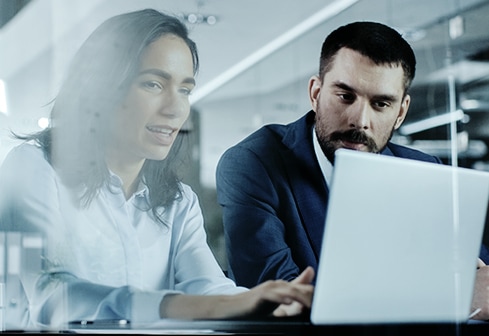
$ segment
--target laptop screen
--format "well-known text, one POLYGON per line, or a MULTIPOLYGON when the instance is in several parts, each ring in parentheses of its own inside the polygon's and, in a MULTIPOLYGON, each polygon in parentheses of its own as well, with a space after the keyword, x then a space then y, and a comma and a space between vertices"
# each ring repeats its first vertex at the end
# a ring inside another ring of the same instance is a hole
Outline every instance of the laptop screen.
POLYGON ((314 299, 312 308, 311 321, 316 324, 371 323, 400 322, 455 322, 467 320, 469 316, 478 255, 484 228, 489 189, 489 173, 465 168, 461 168, 348 150, 339 150, 336 157, 314 299))

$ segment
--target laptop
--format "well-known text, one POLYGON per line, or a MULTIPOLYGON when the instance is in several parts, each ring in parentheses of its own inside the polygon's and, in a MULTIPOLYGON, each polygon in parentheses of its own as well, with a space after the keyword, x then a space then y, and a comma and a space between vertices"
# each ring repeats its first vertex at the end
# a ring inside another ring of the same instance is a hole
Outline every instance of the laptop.
POLYGON ((466 168, 460 168, 343 149, 337 151, 330 191, 330 197, 311 313, 311 322, 316 325, 374 323, 422 323, 426 322, 455 323, 467 321, 471 312, 471 302, 478 258, 485 222, 489 193, 489 173, 466 168))

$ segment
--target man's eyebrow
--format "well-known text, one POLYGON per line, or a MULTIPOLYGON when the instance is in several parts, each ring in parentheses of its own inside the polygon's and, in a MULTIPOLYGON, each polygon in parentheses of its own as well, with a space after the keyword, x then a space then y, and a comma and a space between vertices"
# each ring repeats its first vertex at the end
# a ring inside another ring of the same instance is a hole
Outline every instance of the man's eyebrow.
MULTIPOLYGON (((398 97, 396 95, 384 94, 380 94, 378 95, 374 95, 372 98, 375 100, 387 101, 394 102, 398 101, 398 97)), ((355 92, 356 90, 348 85, 342 82, 336 82, 332 83, 332 86, 351 92, 355 92)))
POLYGON ((348 91, 355 92, 355 90, 353 88, 346 84, 342 82, 338 81, 334 82, 333 82, 331 86, 334 87, 348 91))
MULTIPOLYGON (((172 75, 164 70, 151 68, 150 69, 146 69, 140 72, 140 75, 149 74, 155 75, 163 78, 167 80, 171 80, 172 79, 172 75)), ((194 78, 192 77, 186 77, 182 82, 182 83, 195 85, 196 83, 194 78)))
POLYGON ((397 96, 393 95, 383 94, 385 95, 377 95, 373 97, 375 99, 373 100, 382 101, 388 101, 394 103, 399 100, 398 99, 397 96))

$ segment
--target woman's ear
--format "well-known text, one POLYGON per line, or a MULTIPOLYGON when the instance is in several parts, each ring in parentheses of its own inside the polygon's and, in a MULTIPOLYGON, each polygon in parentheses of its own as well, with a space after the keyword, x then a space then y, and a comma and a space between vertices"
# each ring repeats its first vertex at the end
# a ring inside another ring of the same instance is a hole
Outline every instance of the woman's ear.
POLYGON ((316 112, 317 108, 318 102, 321 86, 321 81, 320 79, 316 74, 309 79, 308 88, 309 97, 312 109, 316 112))

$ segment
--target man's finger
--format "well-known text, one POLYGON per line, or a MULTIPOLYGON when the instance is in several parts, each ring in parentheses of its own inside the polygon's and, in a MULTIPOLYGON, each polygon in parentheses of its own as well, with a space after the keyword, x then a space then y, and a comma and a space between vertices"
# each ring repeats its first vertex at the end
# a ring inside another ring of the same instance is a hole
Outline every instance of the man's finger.
POLYGON ((477 268, 482 268, 480 267, 486 266, 486 265, 479 257, 478 260, 477 268))

